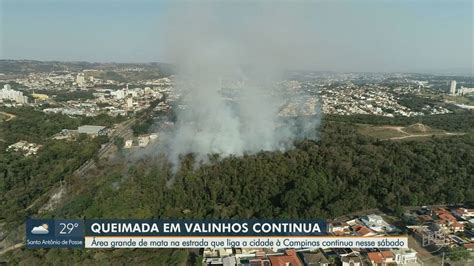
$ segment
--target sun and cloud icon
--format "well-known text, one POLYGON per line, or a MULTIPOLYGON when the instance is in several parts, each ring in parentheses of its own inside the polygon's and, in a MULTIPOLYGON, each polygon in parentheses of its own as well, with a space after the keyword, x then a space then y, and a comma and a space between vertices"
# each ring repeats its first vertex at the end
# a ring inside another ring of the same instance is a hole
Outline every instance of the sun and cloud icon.
POLYGON ((49 233, 48 226, 49 228, 48 224, 45 223, 39 226, 33 227, 33 229, 31 231, 32 234, 36 234, 40 235, 47 234, 49 233))

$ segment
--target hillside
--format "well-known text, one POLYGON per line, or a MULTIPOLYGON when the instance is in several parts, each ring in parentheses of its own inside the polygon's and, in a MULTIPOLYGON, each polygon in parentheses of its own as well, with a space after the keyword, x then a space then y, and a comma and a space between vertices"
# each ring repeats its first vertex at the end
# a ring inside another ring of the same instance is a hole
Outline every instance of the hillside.
MULTIPOLYGON (((253 155, 220 159, 216 155, 211 157, 211 163, 197 168, 191 155, 184 158, 182 167, 175 175, 171 173, 171 167, 164 158, 152 154, 135 156, 123 152, 102 161, 82 179, 66 173, 64 180, 65 195, 51 212, 37 214, 38 209, 31 209, 27 214, 37 217, 92 218, 291 218, 331 218, 355 211, 377 207, 396 214, 401 206, 424 205, 443 203, 474 202, 474 164, 474 136, 470 134, 456 136, 428 138, 424 141, 383 141, 359 133, 356 125, 326 121, 321 128, 321 139, 315 142, 307 141, 296 143, 295 148, 286 152, 263 152, 253 155)), ((152 254, 145 251, 132 253, 124 250, 106 251, 81 250, 72 251, 16 249, 7 253, 6 258, 12 262, 24 261, 38 263, 58 264, 70 258, 74 251, 73 260, 79 262, 124 260, 139 263, 152 254)), ((160 251, 162 260, 181 258, 184 264, 188 252, 171 255, 173 251, 160 251)), ((10 196, 9 202, 20 205, 24 199, 15 197, 18 193, 10 196)), ((416 131, 429 129, 418 124, 409 128, 416 131)), ((12 243, 14 234, 6 238, 12 243)), ((11 219, 9 228, 14 228, 11 219)))

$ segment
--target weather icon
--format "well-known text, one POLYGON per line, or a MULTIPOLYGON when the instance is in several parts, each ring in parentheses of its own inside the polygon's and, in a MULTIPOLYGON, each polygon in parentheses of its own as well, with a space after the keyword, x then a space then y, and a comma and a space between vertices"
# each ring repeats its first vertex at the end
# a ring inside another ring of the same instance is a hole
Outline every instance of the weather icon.
POLYGON ((36 234, 40 235, 47 234, 49 233, 48 228, 48 224, 45 223, 39 226, 33 227, 33 229, 31 231, 32 234, 36 234))

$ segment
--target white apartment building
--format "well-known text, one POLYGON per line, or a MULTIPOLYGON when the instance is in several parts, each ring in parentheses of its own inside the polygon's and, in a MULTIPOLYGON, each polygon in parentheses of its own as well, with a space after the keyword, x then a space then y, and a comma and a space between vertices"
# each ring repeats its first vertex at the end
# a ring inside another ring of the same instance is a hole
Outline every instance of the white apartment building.
POLYGON ((17 102, 17 103, 24 104, 28 103, 28 99, 27 96, 24 96, 23 93, 24 92, 13 90, 9 84, 5 84, 2 90, 0 90, 0 99, 5 99, 17 102))

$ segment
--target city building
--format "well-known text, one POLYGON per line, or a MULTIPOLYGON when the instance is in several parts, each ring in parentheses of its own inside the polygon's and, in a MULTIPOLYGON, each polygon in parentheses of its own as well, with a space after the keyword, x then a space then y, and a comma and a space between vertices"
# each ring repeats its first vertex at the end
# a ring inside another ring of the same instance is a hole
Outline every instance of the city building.
POLYGON ((7 84, 5 84, 0 92, 0 99, 4 100, 4 99, 8 100, 13 101, 20 104, 24 104, 28 103, 28 99, 26 95, 25 97, 23 94, 23 92, 11 89, 11 85, 7 84))
POLYGON ((129 96, 126 100, 126 104, 128 109, 132 109, 133 107, 133 98, 129 96))
POLYGON ((454 96, 455 94, 456 96, 456 82, 455 80, 451 80, 450 85, 450 94, 454 96))
POLYGON ((109 94, 117 99, 117 100, 124 99, 127 94, 128 96, 128 90, 122 89, 118 90, 109 92, 111 93, 109 94))
POLYGON ((459 95, 473 94, 474 92, 474 88, 472 88, 461 86, 461 87, 458 92, 459 95))
POLYGON ((84 73, 78 73, 76 77, 76 82, 79 87, 84 87, 85 85, 85 78, 84 73))
POLYGON ((98 136, 107 135, 107 128, 103 126, 88 125, 79 126, 77 130, 79 134, 83 133, 94 137, 98 136))

